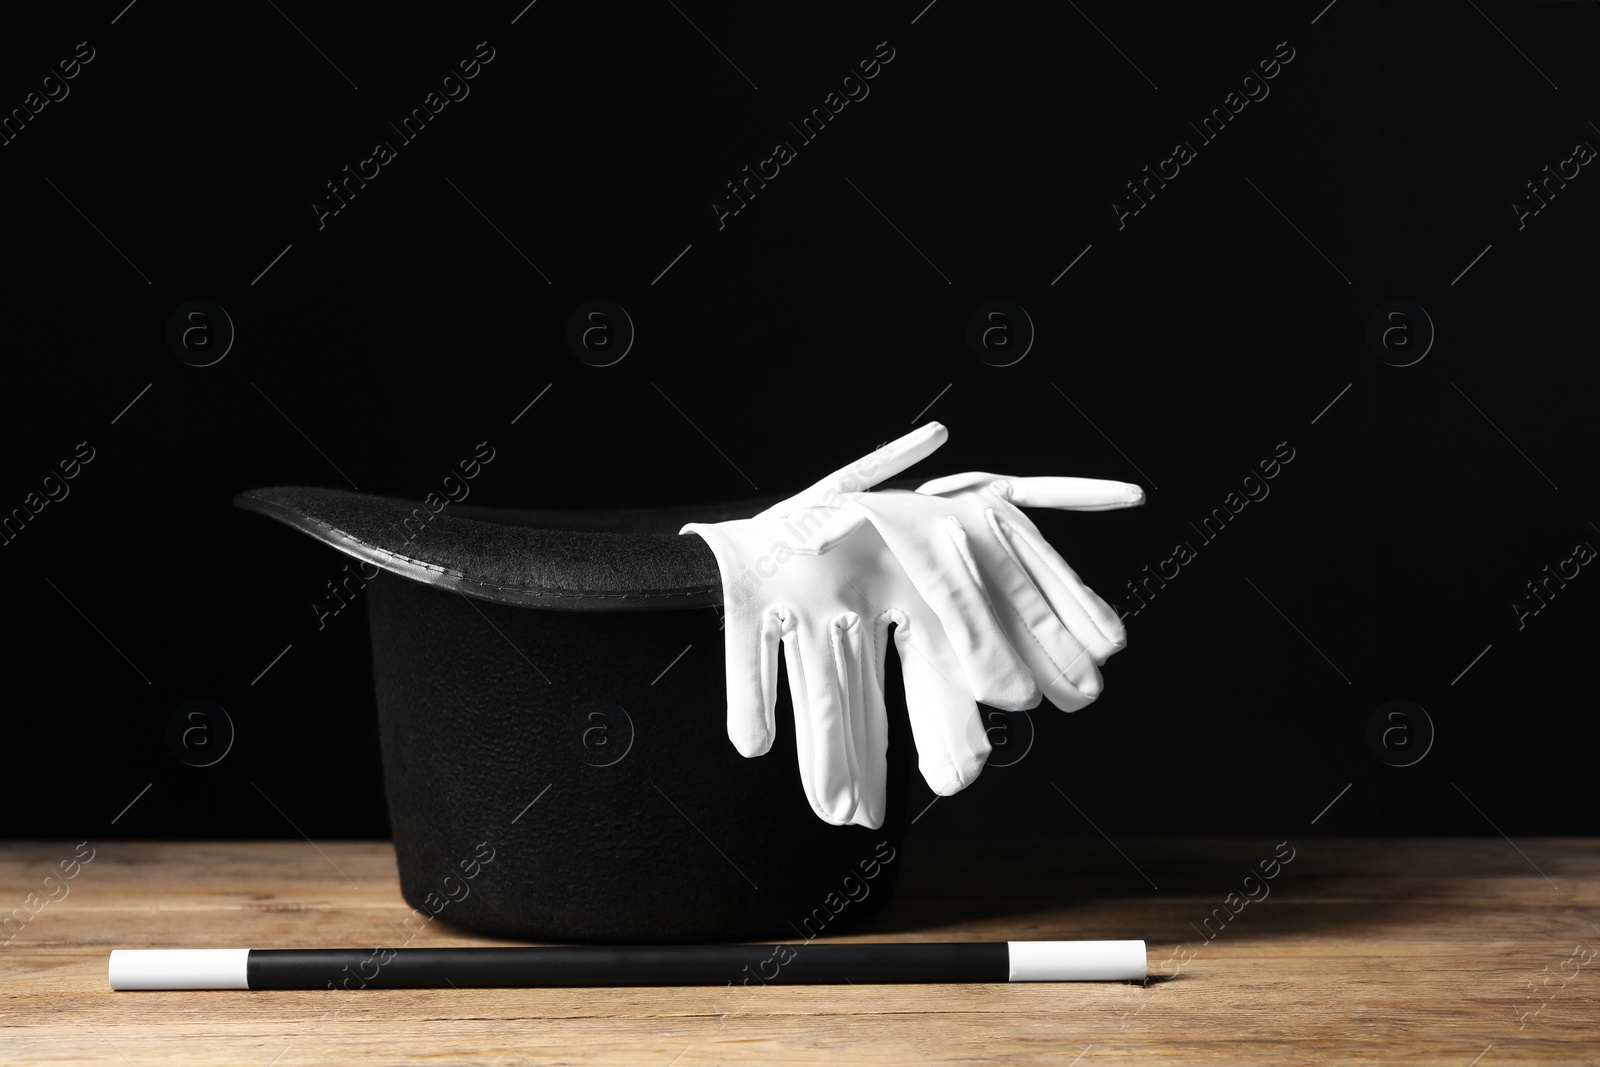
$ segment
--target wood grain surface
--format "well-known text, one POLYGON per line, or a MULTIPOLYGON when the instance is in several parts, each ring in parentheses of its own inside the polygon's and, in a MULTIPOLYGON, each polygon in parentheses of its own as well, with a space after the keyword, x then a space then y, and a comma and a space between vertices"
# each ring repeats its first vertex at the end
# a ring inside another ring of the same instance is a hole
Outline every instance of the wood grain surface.
MULTIPOLYGON (((279 947, 396 945, 407 941, 392 846, 373 842, 90 843, 32 842, 0 845, 0 917, 12 916, 0 952, 0 1063, 299 1065, 312 1063, 591 1064, 1033 1064, 1178 1063, 1339 1065, 1397 1063, 1490 1067, 1513 1063, 1598 1064, 1600 1053, 1600 840, 1475 838, 1468 839, 1149 840, 936 844, 906 850, 895 905, 851 940, 1146 939, 1153 981, 1140 983, 291 992, 112 992, 105 977, 109 950, 120 947, 279 947), (64 880, 58 865, 93 849, 93 858, 64 880), (1292 853, 1267 882, 1259 864, 1292 853)), ((498 944, 439 922, 423 925, 411 946, 498 944)))

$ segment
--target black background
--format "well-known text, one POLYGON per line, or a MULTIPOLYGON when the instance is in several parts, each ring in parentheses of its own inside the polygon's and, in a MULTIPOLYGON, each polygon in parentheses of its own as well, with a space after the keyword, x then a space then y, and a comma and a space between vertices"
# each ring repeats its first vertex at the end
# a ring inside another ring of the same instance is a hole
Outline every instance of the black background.
MULTIPOLYGON (((789 492, 929 418, 949 426, 951 442, 912 473, 1069 474, 1140 482, 1149 502, 1134 512, 1034 515, 1067 559, 1108 600, 1187 539, 1199 556, 1128 621, 1130 647, 1107 664, 1102 700, 1071 717, 1041 707, 1028 757, 925 811, 927 786, 914 783, 918 834, 1143 833, 1592 833, 1593 612, 1600 580, 1585 569, 1520 628, 1511 601, 1583 539, 1597 545, 1591 249, 1600 181, 1587 166, 1520 229, 1510 201, 1581 140, 1600 146, 1590 3, 1367 3, 980 5, 707 5, 475 4, 432 10, 117 1, 5 14, 0 105, 9 112, 85 39, 95 57, 0 153, 7 331, 0 508, 9 514, 81 440, 95 457, 0 553, 6 607, 3 835, 21 837, 366 837, 386 834, 365 608, 360 601, 318 627, 312 603, 345 561, 337 553, 230 504, 247 487, 308 483, 419 498, 486 439, 498 456, 472 485, 472 504, 529 507, 645 505, 789 492), (720 229, 710 202, 885 40, 895 57, 798 157, 720 229), (322 229, 311 203, 483 40, 495 58, 322 229), (638 341, 614 367, 585 365, 563 339, 572 309, 598 297, 628 309, 638 341), (225 307, 238 332, 227 358, 205 369, 183 363, 164 340, 172 309, 197 298, 225 307), (1038 338, 1021 363, 994 368, 966 346, 968 314, 997 297, 1027 308, 1038 338), (238 730, 224 761, 191 768, 167 747, 167 717, 191 698, 221 704, 238 730), (1426 308, 1438 337, 1420 364, 1390 367, 1365 342, 1372 309, 1399 298, 1426 308), (1420 763, 1389 767, 1367 743, 1368 716, 1393 698, 1425 707, 1438 736, 1420 763), (1188 530, 1283 441, 1295 457, 1210 545, 1188 530), (1295 55, 1211 144, 1188 130, 1282 41, 1295 55), (1198 156, 1121 228, 1109 202, 1181 138, 1198 156)), ((713 614, 686 619, 697 656, 722 654, 713 614)))

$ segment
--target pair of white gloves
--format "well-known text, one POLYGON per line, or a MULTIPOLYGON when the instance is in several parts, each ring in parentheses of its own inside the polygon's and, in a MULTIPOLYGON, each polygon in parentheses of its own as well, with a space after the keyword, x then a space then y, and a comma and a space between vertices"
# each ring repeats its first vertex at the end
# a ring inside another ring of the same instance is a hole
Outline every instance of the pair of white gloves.
POLYGON ((1065 712, 1091 703, 1103 689, 1099 666, 1127 643, 1124 628, 1113 609, 1084 584, 1017 506, 1096 511, 1142 505, 1143 489, 1123 482, 1063 477, 1008 477, 969 472, 928 481, 914 491, 865 491, 928 456, 945 442, 948 430, 933 421, 749 519, 683 526, 710 544, 723 580, 729 739, 746 758, 765 754, 773 743, 780 640, 794 709, 800 778, 813 811, 827 823, 879 828, 885 815, 887 727, 883 680, 888 628, 893 622, 920 773, 937 795, 952 795, 975 781, 991 751, 976 703, 1012 712, 1037 707, 1043 695, 1065 712))

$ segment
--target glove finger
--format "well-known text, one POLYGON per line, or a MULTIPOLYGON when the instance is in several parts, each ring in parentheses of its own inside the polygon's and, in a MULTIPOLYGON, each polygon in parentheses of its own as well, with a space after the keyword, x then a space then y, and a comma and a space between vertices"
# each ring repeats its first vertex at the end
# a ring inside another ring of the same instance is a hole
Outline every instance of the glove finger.
POLYGON ((820 801, 813 771, 818 743, 812 726, 811 705, 811 692, 815 685, 808 677, 806 661, 802 648, 802 637, 797 616, 790 611, 784 615, 782 622, 782 641, 794 719, 798 769, 803 791, 815 814, 824 821, 833 822, 820 801))
MULTIPOLYGON (((1010 642, 994 640, 994 635, 1002 629, 997 612, 964 527, 953 516, 943 526, 961 565, 947 567, 944 573, 958 595, 951 597, 950 609, 963 621, 954 632, 947 624, 944 633, 964 666, 967 684, 979 701, 1006 710, 1024 710, 1036 707, 1041 697, 1041 692, 1032 673, 1010 642)), ((941 620, 945 618, 936 599, 928 602, 941 620)))
POLYGON ((854 763, 856 806, 849 823, 871 829, 881 828, 885 817, 887 782, 887 713, 881 686, 881 657, 876 654, 877 643, 867 621, 850 612, 836 621, 831 631, 836 664, 842 675, 840 691, 848 694, 849 724, 855 755, 854 763))
POLYGON ((751 590, 740 582, 734 565, 739 559, 739 549, 713 524, 686 524, 679 534, 698 534, 716 555, 723 586, 727 734, 735 747, 745 758, 766 754, 775 736, 775 715, 778 651, 781 622, 771 609, 760 611, 753 600, 751 590))
POLYGON ((1040 592, 1012 548, 1008 531, 999 523, 990 508, 985 511, 998 552, 988 553, 985 575, 990 584, 998 615, 1019 655, 1028 666, 1043 693, 1062 711, 1074 711, 1093 701, 1102 690, 1102 679, 1093 655, 1058 618, 1046 597, 1040 592))
POLYGON ((1001 606, 992 602, 976 558, 960 524, 952 519, 926 536, 903 536, 904 517, 894 514, 895 498, 887 494, 868 494, 850 501, 849 507, 867 514, 920 596, 937 618, 943 636, 960 667, 961 676, 977 700, 1009 711, 1037 707, 1041 692, 1026 660, 1020 657, 1014 641, 996 639, 1007 632, 999 615, 1001 606))
POLYGON ((948 438, 948 430, 939 422, 930 422, 820 479, 804 490, 760 512, 756 517, 787 514, 799 508, 828 502, 842 493, 866 490, 902 472, 939 448, 948 438))
MULTIPOLYGON (((794 710, 799 771, 808 800, 818 817, 834 825, 848 825, 856 810, 858 777, 855 740, 851 722, 850 671, 841 665, 843 648, 835 648, 835 630, 839 622, 852 623, 859 632, 860 621, 853 613, 848 613, 837 622, 831 620, 814 625, 790 616, 785 623, 783 640, 794 710)), ((840 647, 849 642, 844 634, 838 634, 840 647)))
POLYGON ((921 774, 935 794, 947 796, 962 790, 979 776, 991 751, 973 694, 961 674, 959 662, 931 611, 917 610, 889 613, 896 625, 895 639, 901 664, 907 706, 921 774))
POLYGON ((1141 486, 1117 481, 1069 477, 1009 477, 1001 479, 1008 487, 1002 495, 1012 503, 1022 507, 1038 507, 1078 511, 1101 511, 1140 506, 1146 501, 1141 486))
POLYGON ((728 700, 727 733, 736 749, 747 758, 763 755, 769 751, 775 736, 775 713, 781 621, 770 611, 753 618, 741 617, 742 612, 725 615, 725 670, 728 700))
POLYGON ((926 495, 948 495, 964 490, 973 490, 994 487, 1001 497, 1021 507, 1045 507, 1063 510, 1098 511, 1140 506, 1144 503, 1144 492, 1140 486, 1116 481, 1068 477, 1009 477, 980 472, 965 472, 929 480, 917 488, 916 492, 926 495))
POLYGON ((1046 597, 1053 612, 1099 664, 1126 646, 1126 628, 1112 608, 1080 579, 1076 573, 1025 516, 1018 511, 1008 516, 991 511, 991 526, 1002 534, 1015 559, 1039 591, 1046 597))
POLYGON ((915 492, 924 495, 948 495, 962 490, 988 486, 999 480, 1004 480, 1002 476, 981 472, 964 472, 956 474, 944 476, 926 481, 916 488, 915 492))

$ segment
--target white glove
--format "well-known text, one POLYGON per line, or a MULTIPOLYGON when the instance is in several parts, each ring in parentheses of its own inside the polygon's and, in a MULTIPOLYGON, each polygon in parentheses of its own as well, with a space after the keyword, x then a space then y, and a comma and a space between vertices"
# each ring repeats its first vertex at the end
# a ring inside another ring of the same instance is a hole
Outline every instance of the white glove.
POLYGON ((778 645, 782 641, 793 706, 800 777, 808 800, 818 817, 831 824, 881 827, 885 812, 887 725, 882 679, 888 626, 894 623, 912 729, 922 772, 932 789, 947 796, 974 780, 991 751, 971 691, 939 621, 863 515, 833 509, 835 515, 824 523, 795 525, 779 515, 683 527, 705 539, 717 557, 724 588, 729 738, 744 757, 766 754, 774 738, 778 645))
POLYGON ((878 467, 885 469, 867 484, 884 480, 940 447, 949 435, 936 421, 839 470, 760 514, 787 514, 803 507, 830 504, 866 515, 941 622, 979 701, 1006 711, 1036 708, 1042 690, 1060 710, 1075 711, 1095 699, 1104 688, 1098 666, 1127 643, 1124 627, 1113 609, 1084 583, 1016 505, 1096 512, 1144 504, 1141 487, 1116 481, 1060 477, 1008 478, 976 471, 927 481, 915 491, 852 492, 878 467))
POLYGON ((783 639, 795 714, 801 779, 815 812, 828 823, 881 827, 884 809, 886 728, 882 681, 887 626, 895 621, 911 724, 923 776, 935 793, 950 796, 975 780, 990 752, 975 701, 1011 711, 1036 707, 1043 691, 1065 711, 1084 706, 1101 692, 1098 664, 1126 644, 1116 613, 1083 584, 1014 504, 1098 511, 1143 503, 1142 490, 1124 483, 1064 478, 1005 479, 974 473, 929 481, 916 492, 863 492, 930 454, 949 436, 943 426, 931 422, 748 520, 682 527, 703 537, 716 553, 724 585, 729 737, 746 757, 767 753, 773 737, 778 640, 783 639))
POLYGON ((1062 711, 1076 711, 1099 696, 1103 688, 1099 665, 1126 645, 1126 632, 1115 611, 1081 580, 1016 505, 1087 511, 1138 506, 1145 502, 1141 487, 1121 482, 1059 477, 1008 478, 984 473, 966 473, 929 481, 914 492, 894 491, 851 494, 843 507, 866 515, 941 621, 972 676, 980 675, 984 667, 974 660, 998 625, 1036 683, 1025 704, 1015 706, 983 700, 1005 710, 1037 706, 1041 691, 1062 711))

